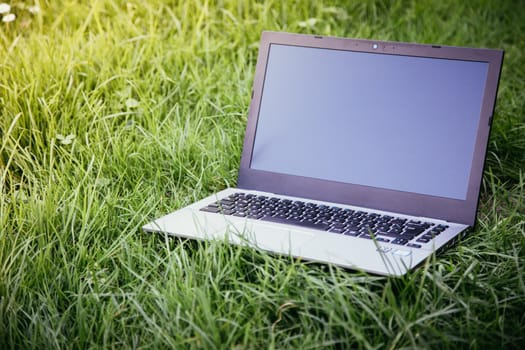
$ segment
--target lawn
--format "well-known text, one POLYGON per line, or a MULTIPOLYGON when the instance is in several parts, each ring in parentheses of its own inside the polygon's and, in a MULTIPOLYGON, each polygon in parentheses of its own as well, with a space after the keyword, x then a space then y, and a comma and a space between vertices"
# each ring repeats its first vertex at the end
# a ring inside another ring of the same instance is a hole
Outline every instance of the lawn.
POLYGON ((0 349, 93 348, 213 348, 238 349, 277 348, 521 348, 525 339, 525 2, 508 0, 438 1, 232 1, 183 0, 3 1, 11 6, 0 22, 0 349), (402 278, 380 277, 216 242, 187 241, 142 233, 141 226, 152 219, 235 183, 260 35, 262 29, 350 37, 505 49, 505 57, 476 226, 458 245, 402 278))

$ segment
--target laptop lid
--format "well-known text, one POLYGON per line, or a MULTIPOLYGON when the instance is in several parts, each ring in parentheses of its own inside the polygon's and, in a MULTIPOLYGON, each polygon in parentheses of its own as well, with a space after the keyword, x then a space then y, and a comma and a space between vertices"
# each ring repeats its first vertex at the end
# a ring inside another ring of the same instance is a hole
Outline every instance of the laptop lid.
POLYGON ((238 179, 238 187, 249 189, 371 208, 471 225, 475 220, 486 151, 504 51, 350 39, 283 33, 263 32, 254 80, 254 85, 238 179))

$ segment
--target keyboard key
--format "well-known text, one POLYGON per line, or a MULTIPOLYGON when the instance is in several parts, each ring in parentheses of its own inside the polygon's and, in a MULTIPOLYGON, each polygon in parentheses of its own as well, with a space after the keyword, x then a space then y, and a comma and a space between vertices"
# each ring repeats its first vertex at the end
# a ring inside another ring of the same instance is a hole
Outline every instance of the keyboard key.
POLYGON ((331 228, 327 231, 340 234, 344 232, 346 230, 343 228, 331 228))
POLYGON ((206 206, 208 207, 204 207, 199 210, 209 212, 213 213, 217 213, 221 211, 220 210, 218 207, 210 206, 206 206))
POLYGON ((374 238, 372 235, 368 234, 363 234, 358 237, 368 239, 379 241, 377 242, 390 242, 390 240, 385 238, 376 236, 374 238))
POLYGON ((420 248, 423 247, 419 244, 413 243, 407 243, 406 246, 409 247, 416 248, 420 248))
POLYGON ((342 233, 345 235, 352 236, 356 237, 360 235, 360 232, 359 232, 355 230, 346 230, 342 233))
POLYGON ((398 235, 402 233, 402 231, 403 231, 401 227, 394 227, 392 228, 387 232, 393 234, 398 234, 398 235))
POLYGON ((398 218, 396 219, 395 219, 389 222, 393 225, 396 225, 403 226, 407 220, 405 219, 398 218))
POLYGON ((441 232, 445 230, 450 226, 447 225, 439 225, 435 227, 435 230, 441 231, 441 232))
POLYGON ((407 241, 409 240, 400 237, 397 238, 390 242, 398 245, 404 245, 409 242, 407 241))
POLYGON ((341 229, 346 227, 346 225, 345 224, 336 222, 336 224, 335 222, 332 226, 333 228, 337 228, 341 229))
POLYGON ((416 236, 420 234, 425 231, 425 229, 421 227, 419 228, 412 227, 408 227, 404 230, 403 234, 416 236))
POLYGON ((433 229, 432 229, 427 233, 432 235, 435 236, 436 236, 443 232, 444 231, 433 229))
POLYGON ((257 219, 259 219, 263 217, 263 215, 261 214, 249 214, 245 216, 248 218, 257 219))
POLYGON ((291 218, 287 219, 275 217, 267 216, 265 216, 261 218, 261 220, 266 221, 278 223, 289 224, 304 227, 309 228, 326 231, 329 227, 330 226, 322 223, 320 223, 308 222, 295 220, 291 218))

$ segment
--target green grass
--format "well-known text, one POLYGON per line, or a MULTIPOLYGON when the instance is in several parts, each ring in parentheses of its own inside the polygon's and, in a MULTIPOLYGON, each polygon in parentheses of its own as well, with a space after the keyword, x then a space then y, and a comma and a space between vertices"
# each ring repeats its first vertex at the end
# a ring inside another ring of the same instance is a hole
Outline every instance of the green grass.
POLYGON ((29 12, 30 1, 10 1, 17 20, 0 25, 0 349, 39 348, 317 348, 324 346, 339 348, 521 348, 525 332, 525 40, 525 4, 521 1, 490 0, 462 1, 163 1, 40 1, 38 14, 29 12), (378 277, 325 265, 308 263, 217 242, 182 241, 143 233, 140 228, 145 222, 235 183, 259 39, 261 30, 281 30, 304 33, 505 49, 506 53, 482 191, 478 226, 459 245, 402 278, 378 277))

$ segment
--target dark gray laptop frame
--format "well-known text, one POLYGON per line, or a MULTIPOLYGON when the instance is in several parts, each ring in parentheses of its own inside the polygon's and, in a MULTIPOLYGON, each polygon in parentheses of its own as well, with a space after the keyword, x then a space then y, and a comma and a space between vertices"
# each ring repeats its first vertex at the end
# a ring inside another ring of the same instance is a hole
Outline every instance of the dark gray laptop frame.
POLYGON ((238 181, 239 188, 307 198, 394 212, 416 216, 434 218, 473 226, 475 222, 486 152, 494 109, 503 57, 503 50, 454 47, 378 41, 340 38, 272 32, 263 32, 262 34, 254 81, 252 97, 240 166, 238 181), (271 44, 276 44, 364 52, 477 61, 489 63, 478 128, 466 200, 460 200, 391 190, 263 171, 250 168, 251 161, 269 51, 271 44))

